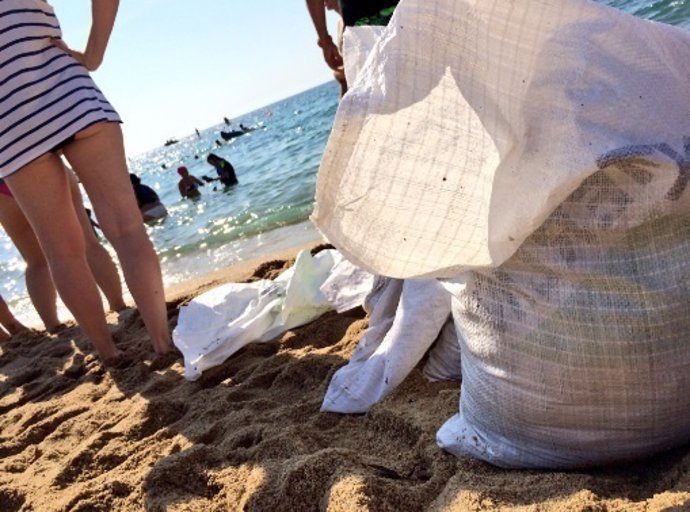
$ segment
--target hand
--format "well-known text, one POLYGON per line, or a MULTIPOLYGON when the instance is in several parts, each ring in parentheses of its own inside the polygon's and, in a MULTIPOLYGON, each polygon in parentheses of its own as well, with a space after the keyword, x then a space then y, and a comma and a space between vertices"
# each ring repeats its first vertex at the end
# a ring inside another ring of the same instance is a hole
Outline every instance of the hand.
POLYGON ((62 39, 53 38, 51 41, 53 45, 69 54, 89 71, 95 71, 100 65, 102 61, 102 58, 97 58, 90 56, 85 52, 79 52, 68 47, 62 39))
POLYGON ((330 39, 320 43, 323 53, 324 59, 327 64, 331 69, 336 70, 343 65, 343 61, 341 56, 337 47, 331 39, 330 39))

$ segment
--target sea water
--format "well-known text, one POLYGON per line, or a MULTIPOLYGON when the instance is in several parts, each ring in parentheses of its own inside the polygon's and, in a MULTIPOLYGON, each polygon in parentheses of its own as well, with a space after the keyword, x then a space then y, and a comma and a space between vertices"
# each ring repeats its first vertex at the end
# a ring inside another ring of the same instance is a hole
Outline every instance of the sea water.
MULTIPOLYGON (((231 120, 230 126, 223 122, 223 113, 219 108, 219 124, 200 130, 198 136, 190 125, 190 133, 173 145, 163 146, 129 159, 130 171, 137 174, 145 184, 155 189, 170 213, 167 218, 147 228, 159 256, 166 286, 186 281, 245 259, 258 258, 282 249, 321 239, 307 219, 313 208, 316 174, 337 107, 339 89, 333 81, 231 120), (216 171, 204 161, 210 151, 232 162, 240 184, 227 188, 212 183, 201 187, 201 198, 193 201, 181 198, 177 188, 179 166, 185 165, 192 175, 214 177, 216 171), (239 129, 240 123, 253 130, 226 143, 219 132, 239 129)), ((0 229, 0 292, 18 317, 30 325, 40 324, 27 295, 23 276, 25 264, 6 235, 0 229)), ((675 25, 690 30, 690 0, 601 0, 602 3, 641 17, 675 25)), ((70 317, 61 304, 60 313, 62 319, 70 317)), ((104 242, 111 254, 113 248, 104 242)))
MULTIPOLYGON (((190 126, 190 134, 167 146, 163 145, 128 160, 130 172, 137 174, 144 184, 154 189, 167 209, 168 217, 146 226, 160 260, 165 285, 170 286, 229 266, 241 260, 259 258, 283 249, 321 240, 319 233, 308 221, 314 202, 316 172, 332 125, 339 97, 339 85, 329 82, 299 94, 230 120, 229 126, 223 120, 223 112, 219 111, 219 124, 195 132, 194 126, 190 126), (210 151, 231 162, 240 184, 226 188, 217 181, 200 186, 201 198, 194 200, 181 198, 178 188, 178 166, 185 166, 195 177, 217 177, 216 170, 205 161, 210 151), (251 130, 227 142, 220 136, 221 131, 239 130, 240 123, 251 130)), ((0 230, 0 292, 18 318, 30 325, 41 325, 27 294, 24 279, 24 262, 4 231, 0 230)), ((59 311, 61 319, 72 318, 61 303, 59 311)), ((101 237, 106 248, 114 255, 112 247, 101 237)))

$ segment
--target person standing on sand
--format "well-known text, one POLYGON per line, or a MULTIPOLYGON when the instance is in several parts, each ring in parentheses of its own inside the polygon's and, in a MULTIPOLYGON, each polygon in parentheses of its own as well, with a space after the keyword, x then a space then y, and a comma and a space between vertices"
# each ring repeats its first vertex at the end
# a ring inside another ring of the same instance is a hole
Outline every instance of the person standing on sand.
MULTIPOLYGON (((340 9, 340 4, 338 0, 324 0, 324 5, 326 9, 336 12, 341 17, 338 21, 338 32, 337 45, 338 51, 342 60, 344 23, 340 9)), ((341 88, 340 97, 344 96, 348 88, 343 65, 342 64, 333 70, 334 79, 338 82, 341 88)))
POLYGON ((71 202, 69 180, 57 151, 62 152, 86 189, 105 235, 113 246, 120 260, 128 287, 139 309, 156 352, 161 355, 170 351, 171 346, 160 266, 152 244, 145 230, 129 179, 119 117, 90 77, 89 72, 98 68, 102 62, 118 9, 118 0, 91 0, 92 23, 87 44, 83 52, 70 49, 63 40, 58 20, 51 6, 43 0, 0 1, 0 32, 7 42, 0 46, 0 62, 3 68, 3 78, 0 82, 0 116, 3 120, 0 148, 0 178, 4 178, 15 199, 29 221, 44 252, 56 287, 62 299, 106 365, 122 364, 121 352, 114 344, 106 322, 104 309, 96 283, 88 265, 83 231, 74 208, 65 208, 71 202))
POLYGON ((4 299, 0 296, 0 324, 3 328, 0 328, 0 341, 7 341, 11 336, 30 330, 16 319, 10 310, 4 299))
MULTIPOLYGON (((58 318, 56 299, 57 295, 46 259, 34 232, 22 211, 17 204, 5 183, 0 179, 0 223, 26 263, 25 277, 26 285, 31 301, 46 329, 50 333, 54 333, 64 326, 58 318)), ((97 239, 81 199, 81 195, 75 178, 66 169, 69 178, 71 201, 81 227, 86 247, 87 261, 98 285, 104 294, 112 311, 121 311, 127 307, 123 299, 120 278, 116 267, 109 254, 97 239)))
MULTIPOLYGON (((392 15, 399 0, 339 0, 339 10, 344 26, 386 25, 392 15)), ((326 20, 326 7, 333 8, 333 0, 306 0, 306 5, 318 37, 317 44, 322 50, 325 62, 334 71, 342 70, 343 62, 340 50, 328 32, 326 20)))

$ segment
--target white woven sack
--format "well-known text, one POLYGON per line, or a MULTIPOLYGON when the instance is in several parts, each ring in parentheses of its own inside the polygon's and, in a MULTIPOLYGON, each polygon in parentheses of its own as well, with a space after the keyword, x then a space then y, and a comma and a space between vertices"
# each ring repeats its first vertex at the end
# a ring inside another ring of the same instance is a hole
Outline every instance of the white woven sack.
POLYGON ((690 224, 687 186, 690 179, 690 36, 679 29, 644 21, 585 0, 403 0, 341 104, 318 178, 316 225, 351 261, 375 272, 398 277, 451 277, 472 269, 455 288, 454 316, 461 346, 463 380, 459 413, 439 431, 439 443, 455 454, 470 454, 506 467, 572 467, 626 460, 690 441, 690 224))
POLYGON ((590 177, 500 269, 474 273, 454 290, 453 316, 460 333, 462 380, 459 414, 449 420, 438 433, 439 444, 453 453, 473 455, 504 467, 566 468, 618 462, 647 455, 690 441, 690 190, 676 197, 679 168, 661 156, 667 148, 638 147, 599 161, 603 169, 590 177))
MULTIPOLYGON (((596 169, 595 160, 610 151, 635 144, 666 143, 679 151, 689 120, 690 36, 680 29, 641 20, 587 0, 402 0, 392 19, 372 49, 352 86, 341 102, 319 172, 314 223, 350 261, 370 271, 393 277, 451 277, 463 269, 495 267, 510 257, 521 244, 580 183, 596 169)), ((358 56, 366 54, 354 43, 358 56)))

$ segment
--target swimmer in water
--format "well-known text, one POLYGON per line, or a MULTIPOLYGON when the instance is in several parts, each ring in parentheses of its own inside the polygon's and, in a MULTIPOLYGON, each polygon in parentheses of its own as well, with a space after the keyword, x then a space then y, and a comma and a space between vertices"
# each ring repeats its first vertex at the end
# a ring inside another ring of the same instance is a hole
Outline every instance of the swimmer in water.
POLYGON ((228 161, 213 153, 210 153, 207 157, 207 162, 215 168, 218 176, 217 180, 224 184, 226 186, 230 186, 238 184, 238 182, 234 168, 228 161))
POLYGON ((199 198, 201 194, 199 187, 204 185, 204 182, 189 174, 188 169, 184 166, 180 166, 177 171, 181 178, 178 184, 179 191, 182 197, 193 199, 199 198))

